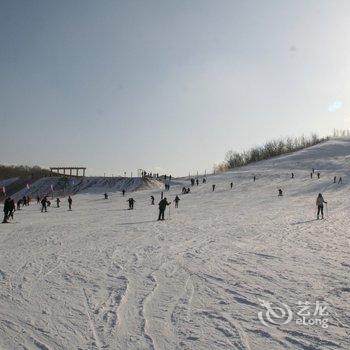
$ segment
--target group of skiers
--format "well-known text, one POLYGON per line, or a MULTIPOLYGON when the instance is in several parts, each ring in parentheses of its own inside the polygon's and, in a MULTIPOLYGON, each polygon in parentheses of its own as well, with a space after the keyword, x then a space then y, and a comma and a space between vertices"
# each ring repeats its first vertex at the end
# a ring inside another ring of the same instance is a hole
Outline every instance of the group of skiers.
MULTIPOLYGON (((14 200, 9 197, 7 197, 4 202, 4 209, 3 207, 4 214, 3 223, 8 223, 10 218, 14 218, 14 213, 16 209, 14 200)), ((158 204, 159 208, 159 213, 158 220, 164 220, 164 215, 166 207, 172 203, 167 201, 167 198, 163 198, 163 190, 161 193, 161 199, 158 204)), ((324 216, 323 204, 327 204, 320 192, 316 200, 317 212, 317 220, 321 216, 322 220, 324 216)), ((37 203, 41 203, 41 212, 47 212, 47 208, 52 204, 45 195, 41 200, 39 196, 37 198, 37 203)), ((21 206, 28 206, 31 200, 29 196, 25 196, 17 201, 17 210, 20 210, 21 206)), ((132 197, 127 200, 129 210, 133 210, 136 202, 132 197)), ((190 178, 191 186, 199 185, 199 179, 190 178)), ((174 200, 175 208, 178 208, 180 199, 177 194, 174 200)), ((68 198, 68 203, 69 211, 71 211, 73 201, 70 195, 68 198)), ((182 194, 186 194, 190 193, 190 188, 182 187, 182 194)), ((56 197, 56 204, 57 208, 60 208, 60 199, 56 197)), ((281 187, 278 191, 278 196, 282 198, 283 194, 281 187)), ((155 205, 155 199, 153 195, 151 195, 151 205, 155 205)), ((166 182, 165 187, 166 191, 170 189, 170 185, 166 182)), ((212 183, 212 191, 215 192, 216 185, 212 183)), ((342 184, 342 177, 339 177, 338 184, 342 184)), ((107 193, 104 194, 104 200, 109 198, 107 193)), ((337 183, 337 176, 334 176, 333 182, 337 183)), ((311 178, 315 172, 314 168, 310 174, 311 178)), ((256 182, 256 175, 253 175, 253 181, 256 182)), ((230 185, 231 190, 233 187, 233 183, 231 180, 230 185)), ((125 189, 122 190, 122 195, 125 196, 125 189)), ((320 172, 317 172, 317 177, 320 178, 320 172)), ((291 173, 291 178, 294 179, 294 173, 291 173)), ((206 184, 206 179, 203 178, 202 182, 206 184)), ((172 178, 169 175, 169 180, 172 178)))
POLYGON ((190 193, 190 188, 183 187, 182 190, 182 194, 186 194, 190 193))
POLYGON ((11 197, 7 197, 4 202, 4 209, 3 207, 4 217, 2 223, 8 223, 10 218, 13 220, 14 218, 14 212, 17 210, 21 210, 21 207, 25 206, 29 206, 31 199, 29 196, 23 196, 22 198, 17 201, 16 205, 15 206, 15 201, 11 197))
POLYGON ((141 171, 141 176, 144 178, 148 177, 151 178, 156 178, 158 179, 163 177, 166 181, 167 177, 171 180, 172 175, 166 176, 168 175, 161 175, 160 177, 159 173, 154 173, 145 171, 141 171))
MULTIPOLYGON (((4 217, 2 223, 9 223, 9 218, 13 219, 14 217, 14 212, 17 210, 21 210, 21 207, 25 206, 29 206, 31 200, 29 196, 23 196, 23 198, 19 199, 17 202, 17 208, 15 205, 15 201, 11 197, 7 197, 4 202, 3 213, 4 211, 4 217)), ((37 203, 42 205, 41 206, 41 212, 47 212, 47 208, 51 206, 51 202, 48 200, 47 196, 42 197, 44 198, 37 197, 37 203)), ((68 207, 70 212, 72 209, 72 205, 73 201, 70 195, 68 198, 68 207)), ((61 200, 58 198, 56 198, 56 202, 57 208, 59 208, 61 200)))

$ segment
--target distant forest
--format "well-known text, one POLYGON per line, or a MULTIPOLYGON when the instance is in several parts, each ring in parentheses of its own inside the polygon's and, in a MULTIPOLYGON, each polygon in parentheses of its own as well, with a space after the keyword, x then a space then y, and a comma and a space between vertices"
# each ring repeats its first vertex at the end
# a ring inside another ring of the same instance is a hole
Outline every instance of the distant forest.
POLYGON ((303 136, 296 138, 287 137, 287 138, 270 141, 261 146, 257 146, 241 153, 232 151, 228 151, 226 154, 225 161, 222 163, 214 166, 214 171, 225 171, 229 169, 246 165, 255 162, 268 159, 274 157, 293 152, 309 147, 328 140, 330 137, 320 137, 316 134, 311 134, 310 138, 303 136))
POLYGON ((50 170, 42 168, 38 166, 24 166, 22 165, 18 166, 14 166, 0 165, 0 180, 18 177, 18 178, 23 179, 35 179, 46 176, 49 176, 50 172, 50 170))

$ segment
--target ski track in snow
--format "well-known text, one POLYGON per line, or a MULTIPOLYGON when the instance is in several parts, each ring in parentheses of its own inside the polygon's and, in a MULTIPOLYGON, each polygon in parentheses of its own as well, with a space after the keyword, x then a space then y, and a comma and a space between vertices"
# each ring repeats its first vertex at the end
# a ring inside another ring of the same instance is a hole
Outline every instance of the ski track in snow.
MULTIPOLYGON (((348 194, 350 187, 350 167, 346 158, 350 151, 350 140, 333 140, 297 153, 258 163, 235 171, 208 177, 207 184, 192 187, 192 194, 181 195, 178 209, 167 210, 165 222, 157 222, 157 206, 150 206, 150 195, 160 196, 160 189, 149 189, 131 193, 136 200, 134 211, 125 210, 129 194, 112 193, 109 200, 103 200, 104 189, 100 182, 97 189, 89 182, 89 192, 73 196, 73 212, 68 212, 64 198, 59 209, 52 206, 46 214, 40 213, 39 206, 33 204, 16 213, 14 223, 0 226, 0 349, 155 349, 238 349, 242 350, 323 349, 350 349, 350 239, 348 194), (326 301, 329 306, 329 328, 300 326, 292 322, 286 325, 267 327, 260 323, 257 313, 262 310, 259 300, 288 304, 294 311, 298 301, 326 301), (329 207, 326 220, 315 220, 315 198, 322 191, 329 207), (321 180, 309 178, 311 167, 321 170, 321 180), (343 176, 343 185, 332 184, 333 175, 343 176), (284 190, 283 198, 277 197, 278 187, 284 190), (213 193, 210 187, 214 182, 217 190, 213 193), (257 181, 253 183, 252 174, 257 174, 257 181), (290 179, 291 170, 295 173, 295 179, 290 179), (234 189, 228 188, 232 178, 234 189)), ((170 201, 181 192, 182 184, 188 185, 188 179, 176 179, 177 183, 165 194, 170 201)))

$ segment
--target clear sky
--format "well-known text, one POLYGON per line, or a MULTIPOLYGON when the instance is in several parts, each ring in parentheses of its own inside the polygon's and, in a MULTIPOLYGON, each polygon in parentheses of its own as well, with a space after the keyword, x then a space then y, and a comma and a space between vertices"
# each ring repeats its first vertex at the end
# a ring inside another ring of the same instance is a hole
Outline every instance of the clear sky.
POLYGON ((297 136, 315 131, 321 135, 332 133, 333 128, 349 128, 350 78, 350 1, 346 0, 263 0, 158 0, 123 0, 0 0, 0 163, 49 166, 60 165, 87 166, 89 175, 135 173, 138 168, 184 176, 190 172, 211 170, 214 164, 223 160, 227 149, 240 150, 280 136, 297 136))

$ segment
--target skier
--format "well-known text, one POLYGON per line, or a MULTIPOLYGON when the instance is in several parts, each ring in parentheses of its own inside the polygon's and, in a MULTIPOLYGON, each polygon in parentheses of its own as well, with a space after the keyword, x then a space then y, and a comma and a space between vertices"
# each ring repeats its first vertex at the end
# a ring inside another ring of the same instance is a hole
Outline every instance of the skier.
POLYGON ((253 179, 254 183, 256 180, 256 176, 254 174, 253 179))
POLYGON ((292 171, 291 178, 294 179, 294 173, 292 171))
POLYGON ((342 184, 342 177, 339 177, 339 179, 338 184, 342 184))
POLYGON ((104 198, 105 200, 108 199, 108 194, 106 193, 104 193, 104 198))
POLYGON ((72 199, 70 195, 68 198, 69 211, 73 210, 72 209, 72 199))
POLYGON ((45 212, 43 211, 47 212, 47 203, 48 201, 46 196, 44 196, 44 197, 41 201, 42 209, 41 207, 41 212, 45 212))
POLYGON ((320 179, 320 172, 318 172, 317 175, 318 179, 320 179))
POLYGON ((283 196, 283 194, 282 189, 279 189, 278 192, 278 196, 283 196))
POLYGON ((9 204, 9 212, 8 217, 11 217, 13 221, 15 208, 15 203, 13 199, 10 199, 9 204))
POLYGON ((159 204, 159 214, 158 221, 160 220, 164 220, 164 214, 166 209, 166 205, 167 206, 171 204, 171 202, 167 202, 167 198, 166 197, 160 201, 159 204))
POLYGON ((233 182, 230 183, 230 187, 232 190, 233 186, 233 182))
POLYGON ((136 202, 133 198, 129 198, 127 201, 129 204, 129 210, 133 210, 134 208, 134 203, 136 202))
POLYGON ((199 185, 199 181, 197 177, 196 182, 197 187, 199 185))
POLYGON ((11 198, 9 197, 7 197, 4 202, 3 213, 4 211, 4 217, 2 223, 8 223, 8 218, 10 210, 10 202, 11 198))
POLYGON ((161 193, 161 199, 163 199, 163 190, 161 193))
POLYGON ((311 171, 310 176, 311 180, 313 177, 313 173, 311 171))
POLYGON ((17 202, 17 210, 21 210, 20 209, 22 203, 22 199, 19 199, 17 202))
POLYGON ((216 185, 214 183, 212 186, 212 191, 216 191, 215 190, 216 185))
POLYGON ((154 201, 155 199, 153 195, 151 195, 151 205, 154 205, 154 201))
POLYGON ((174 201, 175 203, 175 208, 178 208, 178 204, 180 200, 180 199, 177 194, 174 201))
POLYGON ((122 190, 122 195, 125 196, 125 189, 122 190))
POLYGON ((56 198, 56 205, 58 209, 60 206, 60 199, 58 198, 56 198))
POLYGON ((338 177, 334 176, 334 180, 333 183, 336 183, 336 178, 338 177))
POLYGON ((192 177, 191 180, 191 186, 194 186, 195 181, 192 177))
POLYGON ((323 209, 323 203, 324 203, 328 204, 327 203, 324 199, 321 193, 320 192, 316 200, 317 210, 317 219, 319 219, 319 215, 321 212, 322 219, 324 218, 323 209))

